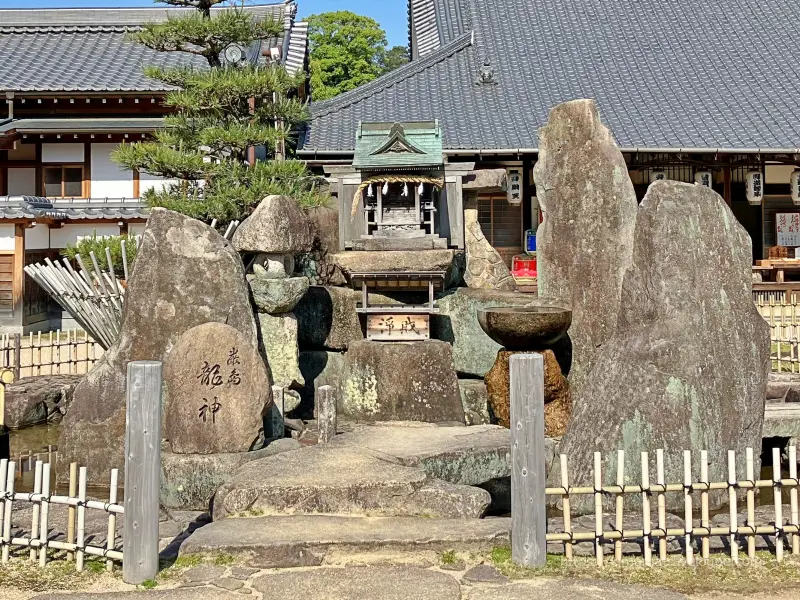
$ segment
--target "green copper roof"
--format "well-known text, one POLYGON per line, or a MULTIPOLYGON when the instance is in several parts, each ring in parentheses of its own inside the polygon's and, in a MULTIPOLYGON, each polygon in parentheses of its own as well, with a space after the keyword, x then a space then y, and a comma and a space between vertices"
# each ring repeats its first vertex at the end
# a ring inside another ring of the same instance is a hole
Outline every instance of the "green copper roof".
POLYGON ((437 169, 443 167, 443 145, 441 131, 437 122, 377 123, 360 123, 357 134, 353 167, 362 170, 375 171, 437 169))

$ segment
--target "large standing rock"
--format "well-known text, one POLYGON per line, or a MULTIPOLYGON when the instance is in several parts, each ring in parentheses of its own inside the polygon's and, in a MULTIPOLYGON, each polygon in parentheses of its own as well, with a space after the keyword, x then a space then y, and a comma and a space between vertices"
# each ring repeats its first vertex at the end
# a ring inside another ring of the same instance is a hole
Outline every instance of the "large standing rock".
POLYGON ((400 420, 434 422, 466 422, 449 344, 436 339, 411 343, 360 341, 351 343, 346 354, 339 398, 341 403, 340 410, 347 418, 367 422, 400 420))
POLYGON ((572 309, 571 337, 573 345, 573 364, 570 379, 575 390, 591 368, 599 347, 614 335, 619 311, 622 280, 632 260, 632 245, 637 205, 636 195, 628 174, 626 163, 609 130, 601 123, 595 103, 590 100, 577 100, 559 105, 552 109, 547 125, 540 130, 539 157, 534 172, 540 206, 545 218, 537 231, 538 287, 540 296, 551 298, 572 309))
POLYGON ((257 318, 261 334, 261 338, 265 353, 268 358, 268 366, 273 384, 285 388, 297 388, 304 385, 304 379, 299 367, 298 332, 297 319, 293 313, 288 313, 273 315, 258 313, 257 318))
POLYGON ((169 442, 172 452, 180 454, 205 454, 243 452, 256 449, 263 430, 263 419, 272 404, 271 383, 257 346, 235 328, 222 323, 206 323, 186 331, 178 340, 167 356, 164 365, 165 402, 164 437, 169 442))
POLYGON ((193 327, 208 322, 226 323, 239 331, 255 347, 257 343, 256 327, 241 260, 237 252, 214 230, 201 222, 171 211, 156 208, 151 213, 128 285, 120 337, 76 388, 72 404, 62 423, 59 445, 59 459, 63 465, 75 461, 82 465, 90 465, 92 474, 105 481, 110 468, 123 468, 127 362, 135 360, 163 360, 182 334, 193 327))
POLYGON ((482 289, 491 289, 513 291, 517 289, 516 283, 508 268, 502 258, 486 239, 478 220, 478 208, 466 208, 464 218, 466 250, 466 268, 464 276, 465 282, 469 288, 482 289))
MULTIPOLYGON (((769 360, 769 328, 756 309, 751 296, 751 239, 720 196, 706 187, 661 180, 651 185, 638 211, 633 264, 624 281, 618 333, 601 348, 593 368, 577 395, 571 424, 560 448, 569 457, 570 471, 578 475, 573 485, 590 485, 594 451, 603 451, 606 473, 614 472, 617 449, 625 449, 628 460, 627 481, 641 481, 639 453, 664 448, 667 482, 683 481, 683 450, 692 450, 695 462, 703 448, 709 451, 711 481, 727 481, 727 450, 735 450, 742 461, 748 446, 759 456, 769 360)), ((667 494, 667 501, 674 509, 682 507, 682 497, 667 494)), ((698 466, 696 461, 694 476, 697 481, 698 466)))
POLYGON ((339 236, 338 207, 321 206, 307 209, 306 214, 311 223, 314 236, 314 241, 310 252, 300 257, 299 270, 316 285, 343 285, 346 281, 339 267, 334 264, 330 257, 339 251, 339 236))
POLYGON ((232 242, 237 251, 244 252, 251 252, 273 254, 294 254, 310 251, 314 240, 311 224, 295 200, 289 197, 272 195, 265 198, 251 215, 240 224, 233 235, 232 242))

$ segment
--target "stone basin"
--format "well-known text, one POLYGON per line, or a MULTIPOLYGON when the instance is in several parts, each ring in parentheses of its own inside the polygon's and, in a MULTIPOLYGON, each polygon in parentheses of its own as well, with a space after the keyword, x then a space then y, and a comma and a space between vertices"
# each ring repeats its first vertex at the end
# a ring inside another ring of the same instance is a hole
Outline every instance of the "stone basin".
POLYGON ((478 320, 481 327, 489 337, 509 350, 530 350, 547 348, 562 338, 571 324, 572 310, 553 306, 528 306, 526 307, 490 307, 478 310, 478 320))

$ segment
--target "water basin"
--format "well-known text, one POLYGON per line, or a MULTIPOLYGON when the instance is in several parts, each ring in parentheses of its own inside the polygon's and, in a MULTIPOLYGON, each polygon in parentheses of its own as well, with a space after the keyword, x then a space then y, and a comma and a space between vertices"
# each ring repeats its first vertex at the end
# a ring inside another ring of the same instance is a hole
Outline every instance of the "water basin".
POLYGON ((478 320, 481 327, 489 337, 509 350, 530 350, 548 348, 564 336, 571 324, 572 312, 568 309, 552 306, 530 306, 526 307, 490 307, 478 310, 478 320))

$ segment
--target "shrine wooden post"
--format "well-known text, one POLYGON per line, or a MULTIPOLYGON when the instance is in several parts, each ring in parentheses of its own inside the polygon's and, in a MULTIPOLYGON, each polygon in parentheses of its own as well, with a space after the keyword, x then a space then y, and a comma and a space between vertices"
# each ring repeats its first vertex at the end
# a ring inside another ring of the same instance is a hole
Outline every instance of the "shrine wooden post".
POLYGON ((157 576, 159 564, 159 499, 161 456, 161 419, 162 365, 161 361, 135 361, 128 363, 127 379, 126 434, 125 442, 124 533, 123 578, 126 583, 138 585, 157 576))
POLYGON ((544 364, 542 354, 518 354, 510 357, 510 400, 511 456, 512 559, 514 563, 529 567, 545 566, 546 561, 546 502, 544 400, 544 364))

